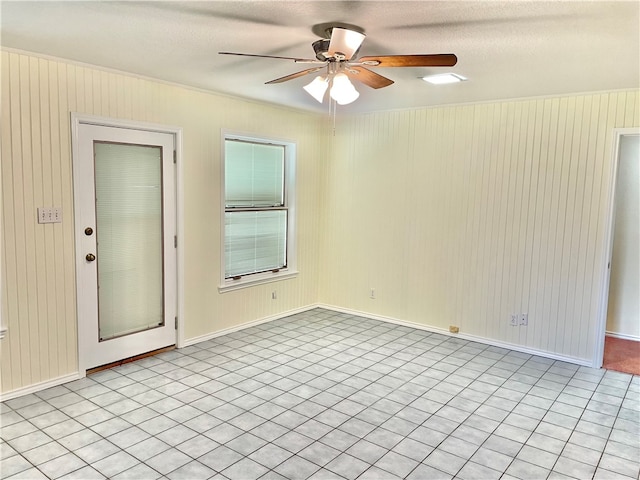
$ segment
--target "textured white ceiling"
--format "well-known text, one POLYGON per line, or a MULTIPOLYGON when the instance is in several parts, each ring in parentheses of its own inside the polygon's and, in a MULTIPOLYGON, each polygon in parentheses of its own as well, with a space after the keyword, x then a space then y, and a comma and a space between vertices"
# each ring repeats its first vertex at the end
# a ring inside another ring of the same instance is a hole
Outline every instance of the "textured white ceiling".
POLYGON ((453 68, 378 68, 374 71, 393 79, 395 84, 377 91, 357 83, 361 97, 351 105, 340 107, 341 111, 359 113, 445 104, 640 87, 640 2, 636 1, 220 1, 173 2, 57 1, 1 1, 1 46, 50 55, 232 95, 315 111, 325 111, 328 107, 319 104, 301 88, 313 78, 306 76, 282 84, 264 85, 268 81, 309 67, 284 60, 222 56, 219 51, 314 58, 311 43, 320 37, 323 25, 334 22, 359 26, 367 33, 360 55, 455 53, 459 61, 453 68), (470 79, 465 83, 434 87, 418 79, 425 74, 453 71, 470 79))

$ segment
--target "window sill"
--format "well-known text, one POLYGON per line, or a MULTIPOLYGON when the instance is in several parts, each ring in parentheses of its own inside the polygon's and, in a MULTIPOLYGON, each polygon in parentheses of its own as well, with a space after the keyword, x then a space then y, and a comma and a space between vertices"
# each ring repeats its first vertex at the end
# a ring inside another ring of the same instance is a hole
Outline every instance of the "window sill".
POLYGON ((294 278, 298 276, 298 271, 288 271, 273 273, 270 272, 259 274, 235 281, 231 280, 226 282, 218 287, 219 293, 223 293, 236 290, 263 284, 294 278))

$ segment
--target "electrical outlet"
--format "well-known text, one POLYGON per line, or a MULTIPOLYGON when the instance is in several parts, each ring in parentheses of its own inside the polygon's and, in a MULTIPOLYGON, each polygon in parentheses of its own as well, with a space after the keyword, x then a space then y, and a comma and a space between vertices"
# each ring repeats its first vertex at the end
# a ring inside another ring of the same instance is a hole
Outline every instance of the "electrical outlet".
POLYGON ((512 314, 511 317, 511 323, 510 321, 511 326, 518 326, 519 318, 520 317, 516 314, 512 314))
POLYGON ((370 297, 371 299, 375 299, 376 298, 375 295, 375 290, 376 289, 372 288, 370 290, 370 297))
POLYGON ((528 326, 528 313, 524 313, 520 314, 519 324, 522 326, 528 326))

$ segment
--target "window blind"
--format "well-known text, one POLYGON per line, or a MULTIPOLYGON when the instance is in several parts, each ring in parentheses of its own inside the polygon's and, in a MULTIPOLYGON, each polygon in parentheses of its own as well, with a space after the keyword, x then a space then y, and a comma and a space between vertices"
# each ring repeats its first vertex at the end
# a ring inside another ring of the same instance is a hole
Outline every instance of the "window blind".
POLYGON ((225 203, 227 207, 259 207, 280 206, 284 205, 284 147, 277 145, 259 144, 240 141, 227 140, 225 146, 226 157, 225 168, 225 203))
POLYGON ((285 151, 284 146, 233 140, 225 140, 225 278, 235 277, 279 269, 286 266, 288 210, 286 205, 285 184, 285 151))
POLYGON ((95 142, 96 229, 98 266, 99 303, 99 329, 101 341, 111 338, 163 325, 162 187, 162 151, 160 147, 95 142))

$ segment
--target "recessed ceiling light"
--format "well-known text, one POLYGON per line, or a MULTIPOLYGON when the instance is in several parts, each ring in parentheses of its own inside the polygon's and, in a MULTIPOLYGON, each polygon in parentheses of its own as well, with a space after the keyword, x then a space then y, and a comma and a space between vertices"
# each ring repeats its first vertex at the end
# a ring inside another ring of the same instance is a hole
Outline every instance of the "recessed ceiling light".
POLYGON ((423 80, 430 83, 438 85, 446 84, 455 83, 467 80, 467 78, 457 74, 451 73, 447 73, 443 74, 439 74, 422 77, 423 80))

